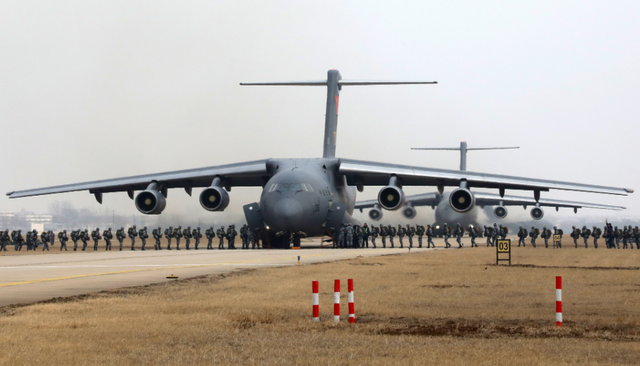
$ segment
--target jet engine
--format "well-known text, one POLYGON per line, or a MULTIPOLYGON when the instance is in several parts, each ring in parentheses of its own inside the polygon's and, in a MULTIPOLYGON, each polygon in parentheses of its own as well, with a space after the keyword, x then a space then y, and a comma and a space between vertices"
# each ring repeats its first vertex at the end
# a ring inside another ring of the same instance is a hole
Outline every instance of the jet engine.
POLYGON ((398 178, 394 174, 390 178, 388 186, 382 188, 379 193, 378 198, 379 203, 382 208, 393 211, 397 210, 404 204, 405 200, 405 196, 402 187, 398 178))
POLYGON ((383 214, 382 211, 378 205, 374 205, 374 207, 370 210, 368 216, 369 214, 370 219, 374 220, 375 221, 379 221, 382 217, 383 214))
POLYGON ((544 216, 544 211, 539 207, 535 207, 531 209, 530 213, 531 217, 535 220, 539 220, 543 218, 544 216))
POLYGON ((141 213, 151 215, 158 215, 165 209, 166 205, 166 198, 158 190, 156 183, 151 183, 145 191, 143 191, 137 195, 135 199, 135 203, 136 207, 141 213))
POLYGON ((408 219, 412 219, 416 216, 416 212, 415 208, 411 205, 409 204, 407 204, 403 207, 402 212, 403 216, 408 219))
POLYGON ((475 207, 475 198, 471 191, 466 188, 461 187, 456 189, 450 194, 449 201, 451 208, 455 211, 459 213, 464 213, 469 211, 475 207))
POLYGON ((496 207, 495 207, 493 212, 495 217, 499 219, 503 219, 507 217, 508 213, 508 211, 506 207, 502 206, 498 206, 496 207))
POLYGON ((228 205, 230 200, 228 194, 222 187, 218 186, 212 186, 203 190, 199 198, 200 203, 203 208, 208 211, 223 211, 228 205))

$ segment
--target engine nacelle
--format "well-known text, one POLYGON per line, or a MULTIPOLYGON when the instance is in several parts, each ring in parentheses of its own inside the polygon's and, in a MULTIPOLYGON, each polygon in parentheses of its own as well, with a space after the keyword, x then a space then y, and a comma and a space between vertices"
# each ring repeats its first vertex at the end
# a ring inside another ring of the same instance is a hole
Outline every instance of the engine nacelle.
POLYGON ((382 211, 378 205, 374 205, 374 207, 370 210, 368 216, 369 214, 370 219, 375 220, 373 221, 378 221, 382 218, 383 214, 382 211))
POLYGON ((228 193, 221 187, 217 186, 212 186, 203 190, 199 198, 200 203, 203 208, 208 211, 223 211, 228 205, 230 201, 228 193))
POLYGON ((450 194, 449 201, 451 208, 455 211, 459 213, 463 213, 469 211, 475 207, 475 197, 469 189, 465 188, 457 188, 450 194))
POLYGON ((531 217, 535 220, 541 220, 544 216, 544 211, 539 207, 535 207, 531 209, 530 213, 531 217))
POLYGON ((136 207, 141 213, 151 215, 158 215, 165 209, 166 205, 166 199, 157 189, 147 188, 147 190, 143 191, 137 195, 135 199, 135 203, 136 207))
POLYGON ((404 193, 400 187, 394 186, 386 186, 380 190, 378 198, 379 203, 382 208, 393 211, 397 210, 403 205, 405 201, 405 197, 404 193))
POLYGON ((413 219, 416 215, 416 211, 414 207, 412 205, 408 204, 403 207, 402 212, 403 216, 408 219, 413 219))
POLYGON ((495 207, 493 212, 495 217, 499 219, 503 219, 507 217, 508 213, 508 211, 506 207, 502 206, 498 206, 496 207, 495 207))

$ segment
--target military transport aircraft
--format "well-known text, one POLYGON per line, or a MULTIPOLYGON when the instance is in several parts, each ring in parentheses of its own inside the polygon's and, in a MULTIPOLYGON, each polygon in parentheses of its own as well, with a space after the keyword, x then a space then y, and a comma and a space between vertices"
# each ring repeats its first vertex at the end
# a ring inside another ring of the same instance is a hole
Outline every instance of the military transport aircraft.
MULTIPOLYGON (((535 221, 543 218, 544 212, 541 207, 569 208, 573 208, 576 213, 579 208, 584 208, 618 210, 624 210, 626 207, 539 198, 538 202, 532 197, 526 197, 506 195, 502 197, 497 194, 482 192, 474 192, 475 207, 465 212, 455 211, 449 203, 451 192, 432 192, 407 196, 401 211, 405 218, 412 219, 417 215, 415 207, 424 206, 431 206, 435 211, 435 224, 440 225, 444 223, 455 224, 459 223, 464 226, 473 225, 478 225, 478 207, 494 206, 493 213, 496 218, 503 219, 507 217, 508 211, 506 206, 523 206, 526 211, 527 206, 532 206, 530 214, 535 221)), ((465 141, 460 141, 460 147, 450 148, 412 148, 412 150, 451 150, 460 151, 460 172, 466 172, 467 152, 477 150, 493 150, 518 149, 518 147, 477 147, 469 148, 465 141)), ((368 214, 371 220, 378 221, 383 217, 378 200, 368 200, 356 202, 355 208, 361 211, 366 208, 371 208, 368 214)))
POLYGON ((260 202, 243 206, 249 228, 265 228, 271 247, 287 247, 301 237, 320 236, 340 227, 343 222, 354 222, 351 215, 354 210, 356 189, 362 191, 364 186, 382 186, 378 196, 379 206, 390 211, 400 209, 405 201, 402 186, 437 186, 441 191, 445 185, 459 187, 450 193, 449 201, 453 210, 463 213, 474 208, 476 200, 471 188, 495 188, 503 196, 506 189, 533 191, 536 202, 540 200, 540 192, 555 189, 618 195, 626 195, 634 191, 630 189, 517 177, 343 159, 335 156, 339 93, 343 86, 418 84, 433 84, 437 82, 397 81, 343 81, 338 70, 329 70, 326 80, 296 82, 248 83, 240 85, 309 86, 322 86, 327 88, 327 95, 323 157, 314 159, 268 159, 179 171, 143 175, 11 192, 6 195, 13 198, 87 190, 101 203, 105 192, 126 192, 134 201, 137 209, 144 214, 159 214, 165 209, 168 188, 184 188, 189 195, 194 187, 204 188, 199 197, 200 204, 206 211, 223 211, 229 204, 229 192, 233 186, 252 186, 263 187, 260 202), (141 192, 134 196, 135 191, 141 192))

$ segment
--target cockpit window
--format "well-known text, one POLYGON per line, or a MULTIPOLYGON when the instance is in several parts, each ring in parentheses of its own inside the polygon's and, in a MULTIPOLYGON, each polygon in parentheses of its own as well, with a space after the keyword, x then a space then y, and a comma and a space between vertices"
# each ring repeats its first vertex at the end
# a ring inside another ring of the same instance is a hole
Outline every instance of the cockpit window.
POLYGON ((314 192, 313 188, 312 188, 311 184, 307 183, 275 183, 269 188, 268 192, 272 192, 276 191, 281 192, 303 192, 301 191, 310 192, 314 192))

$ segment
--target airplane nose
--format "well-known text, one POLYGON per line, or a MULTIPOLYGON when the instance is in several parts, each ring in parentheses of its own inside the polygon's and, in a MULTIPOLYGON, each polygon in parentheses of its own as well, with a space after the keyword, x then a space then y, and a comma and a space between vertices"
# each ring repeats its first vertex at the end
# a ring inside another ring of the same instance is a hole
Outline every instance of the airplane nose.
POLYGON ((274 207, 274 210, 280 220, 282 220, 285 225, 289 226, 295 222, 300 216, 303 212, 302 205, 297 201, 293 199, 289 198, 284 198, 286 199, 279 200, 274 207))

